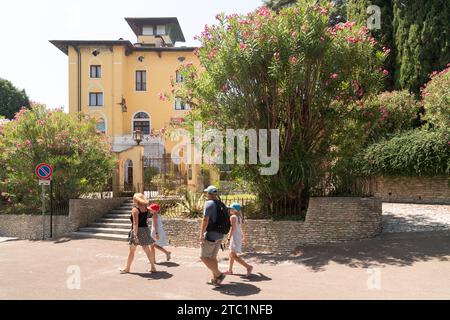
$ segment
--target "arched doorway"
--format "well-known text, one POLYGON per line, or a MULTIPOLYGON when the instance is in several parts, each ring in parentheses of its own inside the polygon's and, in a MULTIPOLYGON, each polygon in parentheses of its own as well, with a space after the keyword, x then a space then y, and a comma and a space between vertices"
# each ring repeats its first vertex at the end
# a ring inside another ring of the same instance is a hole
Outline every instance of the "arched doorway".
POLYGON ((125 162, 124 169, 124 183, 125 191, 132 190, 133 186, 133 162, 132 160, 128 160, 125 162))

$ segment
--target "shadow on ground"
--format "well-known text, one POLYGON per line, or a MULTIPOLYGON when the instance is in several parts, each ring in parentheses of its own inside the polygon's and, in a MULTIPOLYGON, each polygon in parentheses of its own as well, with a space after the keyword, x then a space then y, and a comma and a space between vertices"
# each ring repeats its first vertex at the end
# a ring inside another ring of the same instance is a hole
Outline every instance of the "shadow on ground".
POLYGON ((180 264, 173 262, 159 262, 157 263, 156 264, 156 265, 168 267, 168 268, 179 267, 180 265, 180 264))
POLYGON ((214 290, 219 292, 222 294, 226 295, 239 297, 255 295, 259 293, 260 293, 261 289, 251 284, 247 283, 246 283, 229 282, 213 289, 214 290))
POLYGON ((165 271, 159 271, 155 273, 149 273, 151 272, 145 273, 130 273, 131 275, 135 275, 151 280, 164 280, 169 279, 173 277, 173 274, 171 274, 165 271))
POLYGON ((248 253, 244 255, 244 259, 253 259, 260 263, 278 264, 287 262, 302 265, 313 271, 319 272, 324 271, 324 267, 331 263, 335 263, 357 268, 381 267, 386 265, 403 266, 410 266, 417 262, 426 261, 437 259, 443 261, 450 261, 450 232, 437 232, 400 233, 384 234, 377 238, 361 241, 349 243, 298 247, 292 255, 288 256, 270 254, 248 253))

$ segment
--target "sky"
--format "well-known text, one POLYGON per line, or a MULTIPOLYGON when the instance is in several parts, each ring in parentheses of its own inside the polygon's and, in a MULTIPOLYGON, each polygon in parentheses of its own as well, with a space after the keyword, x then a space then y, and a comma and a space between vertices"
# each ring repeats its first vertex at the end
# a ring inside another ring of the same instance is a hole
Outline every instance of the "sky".
POLYGON ((46 104, 50 108, 62 107, 68 111, 68 57, 51 44, 48 40, 116 40, 120 38, 136 43, 136 37, 124 19, 126 17, 177 17, 185 34, 186 42, 177 45, 196 46, 200 44, 192 38, 201 33, 205 24, 213 24, 217 13, 247 13, 262 5, 262 0, 113 0, 6 0, 1 3, 0 16, 0 77, 11 81, 17 88, 25 90, 32 101, 46 104))

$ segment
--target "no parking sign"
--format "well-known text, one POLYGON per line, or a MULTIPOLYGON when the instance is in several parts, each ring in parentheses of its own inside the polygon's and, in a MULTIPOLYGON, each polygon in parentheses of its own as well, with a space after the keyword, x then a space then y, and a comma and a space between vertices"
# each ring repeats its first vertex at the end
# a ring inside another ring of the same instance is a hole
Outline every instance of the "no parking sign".
POLYGON ((51 180, 52 178, 53 170, 51 165, 44 163, 42 163, 37 166, 36 165, 35 173, 39 180, 51 180))

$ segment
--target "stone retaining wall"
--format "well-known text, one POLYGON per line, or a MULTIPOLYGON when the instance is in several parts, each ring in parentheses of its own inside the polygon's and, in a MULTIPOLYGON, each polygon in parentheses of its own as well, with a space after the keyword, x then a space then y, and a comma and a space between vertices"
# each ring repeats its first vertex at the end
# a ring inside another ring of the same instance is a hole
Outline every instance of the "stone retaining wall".
POLYGON ((413 203, 424 204, 450 204, 450 190, 448 177, 379 177, 377 181, 375 196, 381 199, 385 202, 413 203))
MULTIPOLYGON (((115 208, 119 207, 128 198, 116 198, 112 199, 82 199, 70 200, 69 216, 53 216, 53 236, 56 237, 67 235, 77 230, 82 227, 86 227, 90 223, 103 216, 115 208)), ((45 230, 45 236, 47 239, 50 235, 50 216, 46 215, 44 219, 41 215, 9 215, 0 215, 0 236, 5 237, 16 237, 21 239, 36 240, 42 240, 43 236, 43 229, 45 230), (43 228, 43 224, 46 226, 43 228)))
MULTIPOLYGON (((292 253, 298 246, 360 240, 375 237, 382 231, 382 221, 381 202, 372 198, 311 198, 306 221, 282 221, 260 220, 247 220, 244 225, 244 231, 248 234, 249 244, 244 250, 251 251, 277 253, 292 253)), ((165 218, 164 225, 167 235, 172 245, 186 247, 198 247, 200 219, 173 219, 165 218)))

